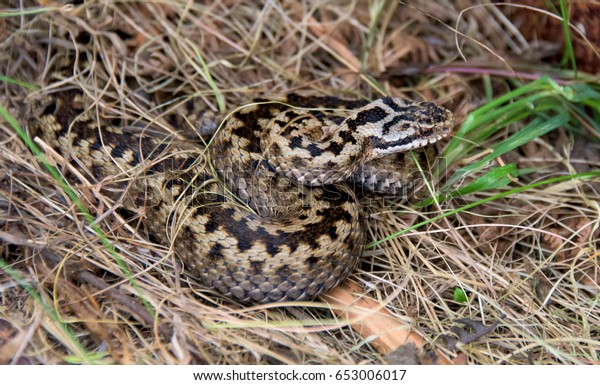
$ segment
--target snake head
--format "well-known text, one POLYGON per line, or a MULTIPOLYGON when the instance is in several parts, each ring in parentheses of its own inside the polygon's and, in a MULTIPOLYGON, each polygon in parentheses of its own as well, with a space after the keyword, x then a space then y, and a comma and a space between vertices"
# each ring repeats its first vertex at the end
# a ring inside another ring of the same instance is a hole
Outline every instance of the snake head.
POLYGON ((399 98, 386 97, 368 104, 346 122, 350 127, 355 126, 358 135, 362 135, 363 143, 363 150, 366 156, 365 160, 376 159, 389 154, 402 152, 422 147, 440 140, 451 132, 454 126, 454 115, 447 109, 430 102, 412 100, 399 98))

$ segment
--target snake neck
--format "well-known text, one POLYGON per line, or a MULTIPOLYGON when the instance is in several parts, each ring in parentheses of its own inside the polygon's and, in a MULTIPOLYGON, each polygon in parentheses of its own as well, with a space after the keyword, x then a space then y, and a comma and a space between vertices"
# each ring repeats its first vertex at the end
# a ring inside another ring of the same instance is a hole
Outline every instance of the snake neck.
POLYGON ((387 97, 370 103, 348 116, 329 114, 303 109, 289 109, 282 111, 271 120, 262 135, 261 146, 264 156, 275 171, 295 180, 300 184, 312 186, 332 184, 344 181, 352 177, 366 163, 385 156, 419 148, 445 137, 453 129, 454 119, 451 112, 432 103, 387 97))

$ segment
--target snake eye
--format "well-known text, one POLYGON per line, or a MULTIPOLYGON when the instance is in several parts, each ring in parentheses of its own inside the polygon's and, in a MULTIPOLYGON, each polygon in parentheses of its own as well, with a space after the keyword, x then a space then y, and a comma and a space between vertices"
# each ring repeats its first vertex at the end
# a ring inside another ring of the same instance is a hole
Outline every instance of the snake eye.
POLYGON ((432 132, 430 128, 424 127, 420 129, 420 134, 423 136, 429 136, 431 133, 432 132))

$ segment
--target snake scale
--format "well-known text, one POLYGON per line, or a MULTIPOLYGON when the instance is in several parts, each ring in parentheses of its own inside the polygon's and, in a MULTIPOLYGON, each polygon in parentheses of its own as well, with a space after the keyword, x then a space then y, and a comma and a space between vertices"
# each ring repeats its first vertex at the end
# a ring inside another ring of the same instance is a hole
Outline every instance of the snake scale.
POLYGON ((67 90, 50 95, 29 127, 49 145, 70 158, 102 187, 102 192, 126 209, 142 211, 147 231, 165 245, 172 247, 183 263, 186 272, 207 287, 240 301, 260 303, 310 299, 333 287, 352 271, 362 253, 365 241, 364 214, 354 192, 355 188, 390 194, 405 191, 410 184, 405 167, 405 152, 434 143, 452 130, 455 121, 451 112, 432 103, 387 97, 371 102, 324 97, 289 95, 283 101, 259 100, 238 109, 227 117, 204 152, 203 147, 173 136, 154 135, 146 131, 129 127, 119 119, 98 119, 80 92, 67 90))

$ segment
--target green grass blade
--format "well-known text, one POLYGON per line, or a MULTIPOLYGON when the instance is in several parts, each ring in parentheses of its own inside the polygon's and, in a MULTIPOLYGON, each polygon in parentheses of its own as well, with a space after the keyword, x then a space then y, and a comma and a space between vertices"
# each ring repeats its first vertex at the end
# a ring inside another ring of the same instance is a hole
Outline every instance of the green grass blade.
POLYGON ((572 41, 570 30, 569 21, 569 13, 567 8, 567 4, 566 0, 560 0, 560 12, 562 16, 562 22, 564 38, 564 51, 562 63, 564 68, 568 62, 575 73, 575 78, 577 78, 577 66, 572 41))
POLYGON ((9 84, 13 84, 29 90, 36 90, 40 88, 37 85, 9 77, 2 75, 0 75, 0 81, 9 84))
POLYGON ((4 259, 0 258, 0 270, 4 271, 14 281, 20 286, 41 306, 43 310, 55 323, 59 330, 69 341, 76 354, 77 359, 86 363, 93 363, 96 361, 93 354, 87 352, 67 323, 63 322, 57 313, 42 297, 26 280, 22 278, 18 272, 14 270, 10 266, 4 259))
POLYGON ((366 248, 369 249, 428 224, 470 209, 492 201, 496 200, 525 191, 550 184, 563 182, 568 180, 579 179, 583 182, 588 182, 592 180, 600 180, 600 170, 584 173, 568 175, 564 175, 546 180, 538 181, 538 182, 508 190, 500 193, 443 213, 439 215, 406 228, 370 244, 366 245, 366 248))
POLYGON ((508 164, 503 166, 495 168, 491 170, 466 186, 456 189, 449 190, 454 184, 447 184, 440 190, 440 194, 436 198, 430 197, 413 205, 416 207, 426 207, 436 202, 440 203, 450 198, 471 194, 481 191, 495 189, 506 186, 514 180, 510 178, 516 178, 521 174, 515 164, 508 164))
POLYGON ((449 180, 446 184, 452 185, 464 176, 482 168, 490 161, 529 142, 534 139, 543 135, 567 123, 570 119, 569 113, 563 112, 545 121, 540 118, 536 118, 529 124, 522 128, 509 138, 491 146, 491 152, 480 160, 458 170, 449 180))
POLYGON ((193 44, 190 40, 186 39, 186 41, 194 51, 196 60, 200 63, 200 66, 192 59, 188 57, 188 61, 207 83, 213 92, 220 112, 225 112, 225 100, 223 95, 213 78, 209 68, 206 62, 203 58, 197 45, 193 44))
POLYGON ((28 16, 40 14, 55 11, 70 12, 75 6, 68 4, 63 6, 57 7, 46 7, 28 8, 20 9, 12 11, 5 10, 0 13, 0 18, 5 17, 15 17, 28 16))

